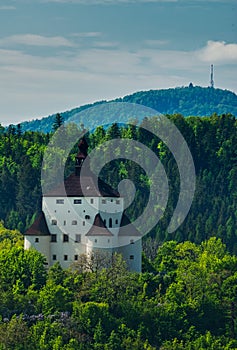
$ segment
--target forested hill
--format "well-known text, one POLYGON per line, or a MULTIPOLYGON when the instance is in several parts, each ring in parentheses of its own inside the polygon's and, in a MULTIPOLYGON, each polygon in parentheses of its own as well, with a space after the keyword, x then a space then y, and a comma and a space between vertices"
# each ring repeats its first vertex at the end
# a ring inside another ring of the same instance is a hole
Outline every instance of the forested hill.
MULTIPOLYGON (((91 107, 94 107, 103 104, 107 104, 111 102, 123 102, 140 104, 154 109, 163 114, 172 114, 179 113, 185 116, 210 116, 215 113, 219 115, 230 113, 237 117, 237 95, 231 91, 218 89, 194 86, 190 83, 189 87, 174 88, 159 90, 142 91, 111 101, 101 101, 75 108, 69 111, 59 113, 63 116, 65 121, 71 119, 83 123, 89 130, 99 125, 108 124, 115 122, 127 122, 128 118, 134 116, 123 114, 119 115, 119 120, 111 120, 111 116, 113 115, 113 105, 111 105, 109 115, 105 114, 103 108, 100 108, 100 114, 96 108, 93 113, 80 113, 91 107)), ((30 130, 35 131, 50 132, 51 130, 55 114, 44 118, 22 123, 22 130, 26 131, 30 130)), ((135 116, 141 121, 143 119, 144 115, 135 116)))

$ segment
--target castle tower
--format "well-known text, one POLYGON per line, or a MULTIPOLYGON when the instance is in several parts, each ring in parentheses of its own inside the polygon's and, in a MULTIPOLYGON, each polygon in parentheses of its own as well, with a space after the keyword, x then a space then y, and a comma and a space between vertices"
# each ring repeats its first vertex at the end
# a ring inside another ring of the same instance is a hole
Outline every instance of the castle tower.
POLYGON ((86 172, 81 172, 82 166, 85 160, 88 156, 88 144, 83 136, 78 145, 78 152, 75 162, 75 172, 70 175, 64 182, 49 192, 43 195, 42 202, 42 211, 33 224, 25 233, 25 249, 35 248, 46 256, 48 266, 52 266, 55 262, 59 262, 63 268, 67 268, 78 260, 81 254, 88 254, 94 251, 102 251, 111 254, 116 251, 122 254, 127 263, 129 270, 141 272, 141 234, 130 223, 124 212, 124 203, 118 192, 113 189, 101 179, 98 180, 87 165, 86 172), (129 232, 126 232, 125 225, 129 225, 129 232))

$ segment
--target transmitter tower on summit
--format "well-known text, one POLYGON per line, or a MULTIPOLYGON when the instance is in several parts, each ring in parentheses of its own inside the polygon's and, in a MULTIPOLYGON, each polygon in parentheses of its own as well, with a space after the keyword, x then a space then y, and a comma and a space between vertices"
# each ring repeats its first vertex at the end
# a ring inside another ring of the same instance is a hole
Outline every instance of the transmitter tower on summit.
POLYGON ((214 88, 214 68, 213 64, 211 64, 210 73, 210 87, 213 88, 214 88))

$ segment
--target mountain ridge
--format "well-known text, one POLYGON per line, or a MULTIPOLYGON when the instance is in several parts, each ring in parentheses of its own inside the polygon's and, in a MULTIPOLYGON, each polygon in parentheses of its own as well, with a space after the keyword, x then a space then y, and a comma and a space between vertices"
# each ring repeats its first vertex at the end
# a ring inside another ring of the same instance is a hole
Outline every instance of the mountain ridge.
MULTIPOLYGON (((189 86, 155 90, 156 89, 135 92, 129 95, 111 100, 103 100, 73 108, 63 112, 59 112, 63 117, 65 121, 70 119, 84 124, 86 128, 90 129, 100 125, 108 124, 114 122, 127 122, 129 115, 121 115, 119 120, 111 120, 111 114, 113 114, 113 110, 110 110, 110 116, 104 117, 104 111, 109 103, 118 103, 122 102, 139 104, 153 109, 162 114, 181 114, 186 117, 189 116, 210 116, 215 113, 219 115, 230 113, 237 117, 237 96, 234 92, 217 88, 194 86, 190 82, 189 86), (100 110, 101 115, 98 115, 96 109, 93 111, 88 109, 104 105, 100 110)), ((31 121, 21 122, 22 131, 36 131, 48 132, 52 131, 52 126, 56 113, 40 119, 36 119, 31 121)), ((138 119, 139 122, 146 115, 142 115, 138 119)))

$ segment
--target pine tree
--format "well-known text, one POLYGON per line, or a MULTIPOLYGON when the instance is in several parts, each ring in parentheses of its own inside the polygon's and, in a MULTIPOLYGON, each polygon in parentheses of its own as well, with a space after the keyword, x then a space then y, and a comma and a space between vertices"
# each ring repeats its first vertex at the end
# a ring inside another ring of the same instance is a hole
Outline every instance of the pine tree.
POLYGON ((52 127, 54 132, 63 125, 64 121, 64 119, 58 112, 55 117, 55 119, 52 127))

